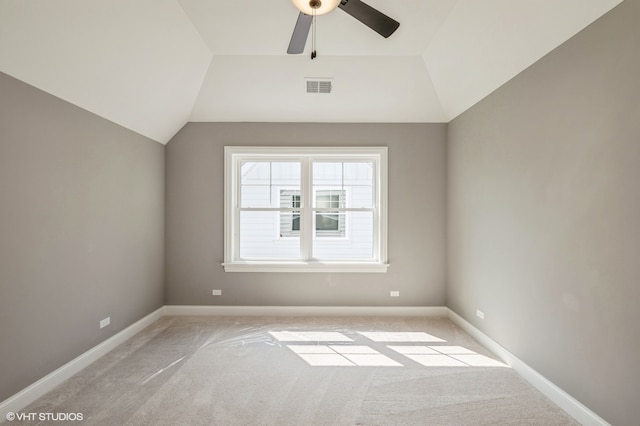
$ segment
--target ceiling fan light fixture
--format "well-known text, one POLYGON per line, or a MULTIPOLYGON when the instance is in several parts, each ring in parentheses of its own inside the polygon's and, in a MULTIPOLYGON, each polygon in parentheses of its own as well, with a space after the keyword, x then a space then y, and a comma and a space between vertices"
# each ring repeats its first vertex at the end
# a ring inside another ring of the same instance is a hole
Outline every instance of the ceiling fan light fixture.
POLYGON ((341 0, 292 0, 293 5, 304 14, 311 15, 315 12, 316 15, 321 15, 326 14, 334 10, 339 5, 341 0))

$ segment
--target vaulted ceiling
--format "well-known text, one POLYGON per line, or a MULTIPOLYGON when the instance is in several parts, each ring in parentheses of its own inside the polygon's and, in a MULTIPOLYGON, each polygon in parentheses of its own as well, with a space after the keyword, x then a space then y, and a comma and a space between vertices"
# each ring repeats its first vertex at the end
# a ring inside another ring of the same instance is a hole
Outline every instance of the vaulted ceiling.
POLYGON ((189 121, 288 122, 448 122, 620 3, 622 0, 364 0, 370 5, 401 22, 399 29, 386 40, 339 9, 317 18, 317 59, 310 60, 308 46, 303 55, 285 54, 298 13, 290 0, 0 0, 0 71, 159 142, 166 143, 189 121), (332 78, 332 94, 307 94, 304 78, 332 78))

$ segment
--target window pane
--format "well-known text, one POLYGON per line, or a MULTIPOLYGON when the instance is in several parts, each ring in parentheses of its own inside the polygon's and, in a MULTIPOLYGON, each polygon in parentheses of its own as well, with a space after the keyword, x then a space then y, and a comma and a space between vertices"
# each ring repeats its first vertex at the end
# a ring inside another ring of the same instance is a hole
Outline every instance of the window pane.
POLYGON ((314 230, 313 238, 345 238, 346 232, 347 214, 343 212, 316 212, 313 219, 314 221, 314 230))
POLYGON ((373 162, 354 162, 352 163, 344 163, 344 185, 345 189, 349 195, 347 198, 347 207, 352 208, 373 208, 373 162))
POLYGON ((337 188, 335 189, 327 189, 317 190, 315 193, 315 200, 314 207, 321 208, 342 208, 346 206, 346 192, 338 188, 337 188))
POLYGON ((272 202, 271 192, 271 187, 268 185, 243 185, 241 191, 241 207, 270 207, 272 202))
POLYGON ((349 186, 360 185, 366 185, 371 186, 373 182, 373 162, 343 162, 344 178, 344 183, 349 186))
POLYGON ((316 193, 316 197, 314 206, 320 208, 333 208, 337 207, 358 208, 373 208, 374 200, 374 162, 366 161, 360 162, 313 162, 313 186, 316 193), (328 204, 328 198, 322 194, 329 190, 340 194, 339 206, 328 204))
POLYGON ((313 163, 313 186, 333 186, 342 187, 342 163, 330 163, 318 161, 313 163))
MULTIPOLYGON (((240 214, 240 237, 239 239, 240 257, 245 260, 256 259, 298 259, 300 256, 300 240, 299 235, 292 234, 286 238, 281 238, 281 221, 286 215, 282 212, 266 212, 242 211, 240 214)), ((288 219, 292 219, 293 213, 291 213, 288 219)))
POLYGON ((329 260, 354 259, 372 259, 374 254, 373 251, 373 212, 323 213, 315 214, 316 229, 314 233, 313 246, 313 255, 314 259, 329 260), (321 220, 328 225, 332 219, 338 219, 333 222, 334 227, 337 222, 339 230, 330 229, 318 229, 318 224, 321 220), (340 230, 342 225, 344 229, 340 230))
POLYGON ((317 213, 316 216, 316 231, 340 231, 340 216, 344 216, 337 213, 336 214, 326 213, 317 213))
POLYGON ((272 162, 272 184, 276 186, 293 186, 300 187, 301 166, 300 162, 272 162))
POLYGON ((270 162, 243 162, 241 166, 241 181, 242 185, 270 185, 270 162))
POLYGON ((270 191, 270 185, 271 166, 270 162, 244 162, 241 166, 241 203, 242 207, 259 206, 264 207, 269 206, 271 202, 270 191))
POLYGON ((240 203, 242 208, 255 207, 278 207, 280 202, 279 197, 280 191, 284 188, 299 190, 300 184, 301 164, 298 162, 273 162, 265 161, 257 162, 249 161, 241 164, 241 186, 240 203))

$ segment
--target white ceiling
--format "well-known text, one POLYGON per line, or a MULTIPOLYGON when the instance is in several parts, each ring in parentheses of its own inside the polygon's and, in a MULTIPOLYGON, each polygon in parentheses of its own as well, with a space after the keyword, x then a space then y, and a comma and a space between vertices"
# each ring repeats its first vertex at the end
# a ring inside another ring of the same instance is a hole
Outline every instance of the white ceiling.
POLYGON ((401 22, 400 28, 386 40, 339 9, 318 19, 316 60, 309 59, 309 42, 304 55, 285 55, 298 12, 289 0, 250 1, 233 0, 0 0, 0 71, 32 85, 159 142, 166 144, 187 121, 350 122, 448 122, 621 2, 616 0, 371 0, 365 2, 401 22), (305 94, 305 77, 333 78, 334 89, 331 95, 305 94))

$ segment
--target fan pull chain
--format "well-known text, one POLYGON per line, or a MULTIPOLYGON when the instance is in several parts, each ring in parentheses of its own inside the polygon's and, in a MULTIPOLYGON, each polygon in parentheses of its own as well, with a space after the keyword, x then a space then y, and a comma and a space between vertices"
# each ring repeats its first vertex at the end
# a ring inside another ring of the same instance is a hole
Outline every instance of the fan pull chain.
POLYGON ((312 11, 312 48, 311 57, 312 61, 317 55, 316 50, 316 27, 317 23, 316 18, 316 10, 315 7, 312 11))

